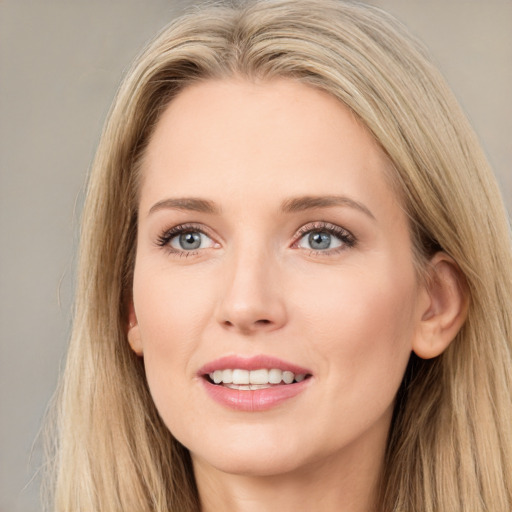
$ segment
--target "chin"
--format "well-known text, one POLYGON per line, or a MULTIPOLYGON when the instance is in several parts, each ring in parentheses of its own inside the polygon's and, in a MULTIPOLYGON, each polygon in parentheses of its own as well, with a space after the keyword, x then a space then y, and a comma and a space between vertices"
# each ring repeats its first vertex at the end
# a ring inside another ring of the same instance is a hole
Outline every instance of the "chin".
MULTIPOLYGON (((238 455, 226 454, 221 457, 217 457, 210 459, 203 459, 207 464, 224 473, 243 476, 254 477, 272 477, 292 473, 297 470, 302 466, 301 461, 297 460, 297 456, 289 457, 282 453, 274 454, 261 454, 260 452, 259 456, 245 457, 238 455)), ((195 461, 194 454, 191 459, 195 461)))
POLYGON ((292 472, 305 463, 305 454, 298 448, 287 443, 268 437, 260 439, 253 435, 252 439, 225 439, 200 446, 190 446, 189 450, 194 463, 205 464, 225 473, 238 475, 259 477, 274 476, 292 472))

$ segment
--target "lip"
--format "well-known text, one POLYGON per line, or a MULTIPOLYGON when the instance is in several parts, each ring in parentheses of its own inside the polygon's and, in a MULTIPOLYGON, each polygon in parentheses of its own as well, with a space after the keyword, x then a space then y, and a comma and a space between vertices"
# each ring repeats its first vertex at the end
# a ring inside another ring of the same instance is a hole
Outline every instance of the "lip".
POLYGON ((206 364, 198 371, 198 376, 207 394, 215 401, 221 405, 230 409, 243 412, 257 412, 269 410, 305 391, 309 386, 311 378, 306 379, 298 383, 273 385, 269 388, 254 390, 237 390, 214 384, 204 377, 215 370, 234 369, 255 370, 263 368, 273 368, 292 372, 296 374, 307 374, 311 376, 311 372, 307 369, 271 356, 260 355, 251 357, 231 356, 223 357, 206 364))
POLYGON ((217 370, 232 369, 257 370, 263 368, 273 368, 285 371, 290 371, 296 374, 311 374, 311 371, 307 369, 272 356, 262 355, 247 357, 235 355, 220 358, 206 364, 197 372, 200 377, 208 374, 217 370))

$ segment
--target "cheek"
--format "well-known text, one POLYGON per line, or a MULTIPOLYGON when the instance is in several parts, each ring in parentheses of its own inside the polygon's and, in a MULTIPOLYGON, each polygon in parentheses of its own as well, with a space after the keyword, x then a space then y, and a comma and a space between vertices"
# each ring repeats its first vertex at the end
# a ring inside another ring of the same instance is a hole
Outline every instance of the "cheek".
POLYGON ((193 349, 193 343, 203 326, 206 317, 211 316, 212 304, 212 298, 207 286, 211 279, 201 273, 193 272, 180 272, 167 267, 147 264, 142 263, 135 268, 133 293, 135 309, 143 341, 147 342, 147 350, 171 351, 180 350, 180 343, 193 349))
POLYGON ((198 349, 205 324, 212 315, 212 300, 208 291, 201 283, 201 279, 180 278, 180 273, 141 264, 135 269, 133 293, 135 310, 140 331, 146 375, 151 393, 159 411, 164 419, 171 417, 171 411, 180 406, 182 398, 187 396, 186 387, 195 376, 195 371, 191 364, 191 360, 198 349))
POLYGON ((355 404, 362 400, 381 403, 382 407, 387 407, 393 399, 402 379, 411 351, 412 341, 415 331, 415 280, 412 272, 396 280, 391 272, 368 272, 368 268, 360 271, 355 267, 349 272, 344 272, 331 278, 329 287, 321 293, 309 293, 308 302, 302 305, 305 312, 303 316, 306 322, 305 331, 309 332, 311 358, 321 354, 322 374, 334 384, 330 388, 334 395, 329 398, 336 401, 347 400, 355 404))
POLYGON ((396 265, 378 265, 373 264, 374 269, 370 266, 352 266, 338 271, 334 270, 323 276, 303 276, 299 284, 292 293, 302 319, 323 338, 332 340, 333 346, 342 349, 346 344, 341 340, 354 340, 349 345, 352 349, 377 344, 378 339, 368 334, 377 332, 381 334, 380 339, 384 337, 394 338, 397 344, 413 331, 415 317, 416 284, 413 270, 402 272, 397 276, 396 265))

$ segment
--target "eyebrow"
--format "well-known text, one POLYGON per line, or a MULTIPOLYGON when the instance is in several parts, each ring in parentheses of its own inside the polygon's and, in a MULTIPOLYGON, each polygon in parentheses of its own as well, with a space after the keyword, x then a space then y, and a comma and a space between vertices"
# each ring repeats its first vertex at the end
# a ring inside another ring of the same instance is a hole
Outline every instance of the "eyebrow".
POLYGON ((172 209, 213 214, 220 214, 220 208, 213 202, 208 200, 190 197, 191 198, 171 198, 165 199, 154 204, 149 210, 148 215, 162 209, 172 209))
POLYGON ((346 206, 360 211, 372 219, 376 220, 372 212, 363 204, 346 196, 329 195, 327 196, 305 196, 296 198, 292 198, 284 201, 281 206, 281 210, 286 213, 290 213, 312 209, 336 207, 337 206, 346 206))
MULTIPOLYGON (((330 195, 328 196, 304 196, 285 200, 281 205, 281 210, 285 213, 292 213, 312 209, 327 208, 339 206, 350 207, 360 211, 375 221, 375 218, 371 211, 363 204, 345 196, 338 196, 330 195)), ((211 214, 220 214, 221 210, 214 202, 209 200, 191 197, 183 198, 168 198, 155 203, 149 210, 148 215, 162 209, 173 209, 187 211, 192 211, 211 214)))

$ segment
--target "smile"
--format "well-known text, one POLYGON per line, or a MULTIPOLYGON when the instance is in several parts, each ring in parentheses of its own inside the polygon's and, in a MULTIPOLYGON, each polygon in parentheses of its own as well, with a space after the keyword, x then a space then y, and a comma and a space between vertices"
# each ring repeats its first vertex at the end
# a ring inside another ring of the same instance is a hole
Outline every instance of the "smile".
POLYGON ((247 358, 237 356, 228 356, 209 363, 202 368, 199 373, 207 394, 216 402, 227 408, 245 412, 254 412, 268 410, 300 394, 309 387, 312 375, 310 371, 306 369, 270 356, 255 356, 247 358))
POLYGON ((231 389, 246 390, 266 389, 276 385, 289 384, 302 382, 308 375, 304 373, 296 374, 290 371, 283 371, 276 368, 270 369, 258 369, 254 370, 236 369, 232 369, 216 370, 208 374, 209 380, 215 384, 224 386, 231 389))

